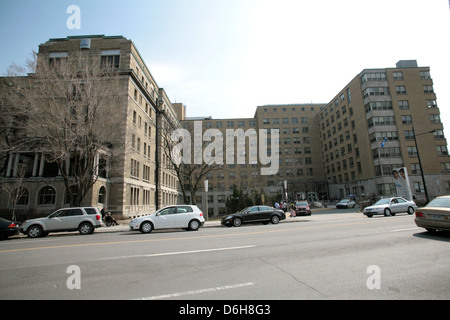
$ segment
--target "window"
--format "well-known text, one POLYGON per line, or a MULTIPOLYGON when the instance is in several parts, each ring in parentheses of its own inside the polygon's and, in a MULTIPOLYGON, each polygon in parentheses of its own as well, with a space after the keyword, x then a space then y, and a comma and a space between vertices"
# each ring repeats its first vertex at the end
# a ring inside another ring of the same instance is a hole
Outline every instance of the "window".
POLYGON ((420 74, 422 80, 429 79, 431 79, 430 72, 428 71, 421 71, 420 74))
POLYGON ((408 100, 402 100, 398 101, 399 105, 399 109, 404 110, 409 109, 409 104, 408 100))
POLYGON ((424 85, 423 88, 425 94, 430 94, 434 93, 433 86, 431 85, 424 85))
POLYGON ((428 108, 437 108, 437 103, 435 99, 431 99, 433 100, 426 100, 427 109, 428 108))
POLYGON ((393 76, 394 80, 403 80, 403 75, 401 71, 397 72, 393 72, 393 76))
POLYGON ((412 119, 410 115, 403 115, 401 116, 402 124, 412 124, 412 119))
POLYGON ((437 152, 439 156, 448 155, 448 153, 447 146, 441 145, 443 146, 436 146, 437 152))
POLYGON ((396 86, 395 89, 397 94, 400 95, 406 95, 406 87, 404 86, 396 86))
POLYGON ((440 122, 440 117, 441 116, 437 115, 432 114, 434 115, 429 115, 430 122, 433 124, 439 124, 440 122))
POLYGON ((55 204, 56 202, 56 192, 54 188, 50 186, 45 186, 39 190, 38 197, 38 205, 48 205, 55 204))
POLYGON ((101 67, 103 68, 108 67, 119 68, 120 62, 120 49, 116 50, 102 50, 101 55, 101 67))
POLYGON ((389 88, 387 87, 375 87, 371 88, 368 88, 364 90, 363 94, 364 98, 366 98, 370 96, 376 96, 385 95, 389 95, 389 88))

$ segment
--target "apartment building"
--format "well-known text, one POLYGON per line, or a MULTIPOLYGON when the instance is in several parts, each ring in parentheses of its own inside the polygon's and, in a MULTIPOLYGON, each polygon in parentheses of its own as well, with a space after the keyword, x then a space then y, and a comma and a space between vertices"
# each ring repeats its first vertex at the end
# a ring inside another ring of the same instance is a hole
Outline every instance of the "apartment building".
MULTIPOLYGON (((356 76, 326 104, 302 104, 257 106, 254 118, 238 119, 192 119, 203 122, 203 129, 217 128, 225 132, 226 128, 234 128, 264 130, 269 138, 274 129, 279 131, 279 170, 275 175, 259 175, 261 164, 257 162, 240 165, 226 165, 204 178, 209 180, 208 207, 216 214, 225 213, 225 200, 231 193, 233 184, 240 186, 249 193, 251 189, 262 189, 267 199, 279 193, 290 198, 323 199, 332 200, 347 197, 362 199, 374 196, 389 196, 397 194, 393 176, 394 168, 405 168, 410 181, 411 196, 420 199, 430 198, 450 192, 450 159, 429 67, 418 67, 416 60, 398 61, 396 68, 365 69, 356 76)), ((197 201, 200 205, 205 205, 205 199, 199 197, 197 201)), ((267 138, 269 149, 271 139, 267 138)))
MULTIPOLYGON (((92 36, 72 36, 65 38, 51 39, 39 46, 37 65, 41 63, 56 65, 61 59, 70 60, 78 56, 87 56, 103 65, 111 65, 119 75, 120 86, 119 91, 124 98, 116 105, 111 105, 111 115, 119 114, 121 118, 115 129, 123 133, 120 141, 111 141, 114 158, 108 157, 108 151, 103 155, 97 155, 98 161, 105 157, 96 178, 96 182, 85 199, 85 205, 92 205, 101 208, 105 206, 112 212, 125 217, 130 217, 152 212, 157 208, 178 202, 178 179, 168 164, 161 149, 159 127, 178 125, 177 115, 166 92, 160 88, 133 42, 121 36, 90 35, 92 36)), ((17 203, 17 213, 33 213, 41 215, 68 205, 65 196, 65 186, 56 167, 46 159, 46 155, 38 150, 17 149, 9 153, 4 166, 4 183, 14 184, 17 179, 17 168, 23 164, 32 168, 22 182, 26 192, 17 203)), ((10 210, 7 193, 1 192, 0 201, 2 210, 10 210)))
POLYGON ((394 168, 405 167, 408 173, 412 194, 417 199, 425 198, 425 191, 422 173, 430 198, 450 192, 450 159, 448 152, 436 96, 434 89, 429 67, 418 67, 416 60, 402 60, 397 63, 395 68, 365 69, 348 83, 327 105, 318 115, 321 139, 325 173, 329 184, 329 196, 333 198, 353 196, 358 197, 367 197, 371 195, 387 196, 396 194, 392 173, 394 168))

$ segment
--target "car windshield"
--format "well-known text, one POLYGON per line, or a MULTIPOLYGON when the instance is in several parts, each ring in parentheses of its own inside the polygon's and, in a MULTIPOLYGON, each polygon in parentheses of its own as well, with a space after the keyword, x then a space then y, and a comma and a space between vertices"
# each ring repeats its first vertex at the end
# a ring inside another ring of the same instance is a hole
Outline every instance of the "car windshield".
POLYGON ((435 198, 429 203, 428 203, 426 207, 450 207, 450 198, 435 198))
POLYGON ((309 204, 306 202, 296 202, 295 205, 298 206, 306 206, 309 204))
POLYGON ((345 203, 351 201, 347 199, 344 199, 339 202, 341 203, 345 203))
POLYGON ((390 199, 388 198, 383 198, 385 199, 381 199, 377 201, 374 205, 377 205, 390 204, 390 199))

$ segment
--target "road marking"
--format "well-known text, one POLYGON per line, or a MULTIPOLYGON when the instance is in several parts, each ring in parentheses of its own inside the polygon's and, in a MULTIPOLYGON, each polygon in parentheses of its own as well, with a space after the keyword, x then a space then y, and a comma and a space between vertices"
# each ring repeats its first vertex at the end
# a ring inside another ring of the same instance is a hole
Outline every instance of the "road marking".
POLYGON ((224 290, 253 286, 255 284, 252 282, 248 282, 246 283, 242 283, 238 284, 221 286, 210 288, 194 290, 169 294, 153 296, 136 299, 134 300, 152 300, 167 299, 185 296, 189 295, 193 295, 205 293, 209 293, 224 290))
POLYGON ((75 244, 52 246, 46 246, 29 248, 25 248, 5 250, 0 250, 0 253, 6 253, 37 250, 63 248, 88 246, 105 245, 130 244, 131 243, 157 242, 166 241, 174 241, 200 239, 210 238, 225 237, 229 237, 251 235, 259 234, 276 233, 291 231, 303 230, 324 229, 343 226, 362 225, 367 224, 388 222, 391 219, 385 219, 381 220, 378 219, 374 220, 366 220, 366 222, 340 223, 326 225, 312 226, 308 226, 296 228, 257 231, 251 232, 236 233, 215 235, 191 236, 173 238, 153 239, 137 240, 121 241, 92 243, 80 244, 75 244))
POLYGON ((390 230, 390 232, 394 232, 409 231, 416 230, 420 230, 423 228, 416 227, 414 228, 410 228, 400 229, 390 230))
POLYGON ((199 250, 184 251, 174 252, 159 253, 151 254, 144 254, 140 255, 122 256, 114 257, 100 258, 96 260, 107 260, 126 259, 130 258, 149 257, 153 257, 166 256, 175 255, 190 254, 199 253, 212 252, 223 251, 232 250, 245 249, 257 247, 254 245, 250 245, 248 246, 222 248, 207 249, 199 250))

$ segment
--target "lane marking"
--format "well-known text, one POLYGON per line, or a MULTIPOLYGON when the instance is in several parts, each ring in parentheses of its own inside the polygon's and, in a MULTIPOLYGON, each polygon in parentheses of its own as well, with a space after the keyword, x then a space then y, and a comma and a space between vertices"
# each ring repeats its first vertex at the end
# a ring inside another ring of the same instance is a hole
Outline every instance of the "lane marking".
POLYGON ((203 289, 193 290, 182 292, 168 294, 153 296, 136 299, 133 300, 152 300, 167 299, 185 296, 189 295, 193 295, 205 293, 209 293, 224 290, 253 286, 255 284, 252 282, 246 282, 248 283, 244 283, 229 285, 221 286, 210 288, 203 289))
POLYGON ((388 232, 397 232, 406 231, 419 230, 423 228, 415 227, 413 228, 397 229, 391 230, 388 232))
POLYGON ((192 254, 198 253, 213 252, 232 250, 245 249, 257 247, 254 245, 249 245, 247 246, 234 247, 209 249, 197 250, 185 251, 173 252, 159 253, 151 254, 133 255, 127 256, 109 257, 96 259, 97 261, 100 260, 107 260, 126 259, 130 258, 149 257, 169 256, 173 255, 192 254))
POLYGON ((60 245, 54 246, 45 246, 41 247, 27 248, 4 250, 0 250, 0 254, 5 253, 37 250, 61 248, 80 247, 86 246, 107 245, 127 244, 134 243, 154 242, 169 241, 174 241, 193 239, 215 238, 220 237, 226 237, 239 236, 260 234, 275 233, 290 231, 321 229, 344 226, 361 225, 387 222, 392 219, 377 220, 379 219, 362 222, 358 222, 326 225, 312 226, 303 227, 286 229, 267 230, 250 232, 238 233, 216 235, 198 236, 192 236, 172 238, 155 239, 137 240, 106 242, 79 244, 60 245))

